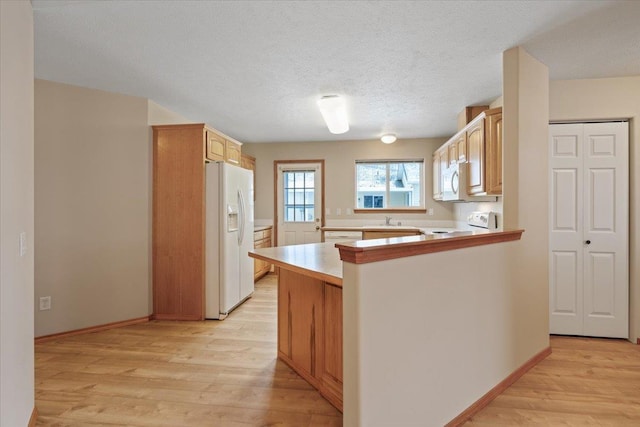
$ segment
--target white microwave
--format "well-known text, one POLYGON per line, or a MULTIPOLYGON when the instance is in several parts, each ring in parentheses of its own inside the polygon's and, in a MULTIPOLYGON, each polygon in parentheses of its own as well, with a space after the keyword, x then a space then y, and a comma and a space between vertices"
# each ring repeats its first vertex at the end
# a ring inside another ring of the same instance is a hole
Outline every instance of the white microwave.
POLYGON ((468 170, 469 164, 466 162, 462 163, 455 163, 444 169, 441 176, 442 182, 442 200, 445 201, 461 202, 472 201, 478 202, 487 201, 495 201, 498 199, 494 196, 479 196, 469 195, 467 191, 468 181, 468 170))

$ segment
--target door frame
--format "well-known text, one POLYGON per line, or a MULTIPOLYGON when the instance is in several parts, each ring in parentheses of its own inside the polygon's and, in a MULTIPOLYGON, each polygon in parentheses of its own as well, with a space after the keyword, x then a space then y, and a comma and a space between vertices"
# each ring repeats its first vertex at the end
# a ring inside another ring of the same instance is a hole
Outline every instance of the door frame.
POLYGON ((272 237, 273 239, 273 247, 278 246, 278 224, 279 220, 278 215, 278 169, 280 165, 292 164, 315 163, 320 164, 321 174, 321 200, 322 208, 320 214, 320 227, 325 227, 325 159, 313 159, 309 160, 303 159, 301 160, 274 160, 274 220, 272 237))

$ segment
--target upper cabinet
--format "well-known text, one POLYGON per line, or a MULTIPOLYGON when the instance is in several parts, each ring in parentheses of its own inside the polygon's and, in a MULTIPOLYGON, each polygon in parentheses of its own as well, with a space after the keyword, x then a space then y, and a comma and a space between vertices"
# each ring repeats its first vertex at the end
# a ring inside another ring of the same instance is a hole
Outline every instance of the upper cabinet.
POLYGON ((484 117, 480 117, 471 122, 466 129, 467 147, 468 150, 467 155, 468 169, 467 178, 468 180, 467 187, 468 195, 485 193, 485 179, 484 175, 485 163, 485 148, 484 117))
POLYGON ((206 159, 213 161, 221 161, 240 166, 241 160, 241 143, 235 141, 223 136, 215 131, 205 127, 206 141, 206 159))
POLYGON ((487 158, 486 177, 486 190, 488 195, 502 194, 502 178, 503 174, 502 167, 502 155, 503 151, 502 140, 503 136, 502 121, 502 109, 494 109, 487 112, 485 121, 487 138, 485 150, 487 158))
POLYGON ((461 131, 452 138, 452 144, 457 146, 457 162, 463 162, 467 161, 467 140, 466 135, 467 135, 465 131, 461 131))
POLYGON ((440 167, 440 150, 436 150, 433 154, 433 163, 432 167, 433 173, 433 200, 442 200, 442 187, 441 183, 442 179, 440 167))
POLYGON ((206 158, 213 161, 224 161, 225 157, 225 139, 213 131, 205 128, 206 140, 206 158))
POLYGON ((467 179, 467 190, 469 195, 479 195, 502 196, 502 108, 486 109, 480 113, 434 153, 433 162, 434 183, 433 190, 433 199, 442 200, 442 186, 441 179, 442 171, 451 164, 457 162, 468 162, 467 179))
POLYGON ((236 165, 240 166, 241 162, 241 144, 227 139, 225 142, 225 154, 224 158, 225 162, 236 165))

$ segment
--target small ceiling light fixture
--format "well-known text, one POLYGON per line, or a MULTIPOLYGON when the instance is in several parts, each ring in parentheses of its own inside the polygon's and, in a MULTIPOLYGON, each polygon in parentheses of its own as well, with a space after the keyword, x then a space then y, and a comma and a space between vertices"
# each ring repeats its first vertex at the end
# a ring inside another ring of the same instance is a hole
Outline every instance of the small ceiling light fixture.
POLYGON ((322 115, 329 130, 333 134, 341 134, 346 132, 349 130, 349 126, 344 99, 337 95, 328 95, 321 98, 317 102, 322 115))
POLYGON ((395 142, 397 140, 396 135, 392 134, 386 134, 381 137, 381 141, 386 144, 391 144, 395 142))

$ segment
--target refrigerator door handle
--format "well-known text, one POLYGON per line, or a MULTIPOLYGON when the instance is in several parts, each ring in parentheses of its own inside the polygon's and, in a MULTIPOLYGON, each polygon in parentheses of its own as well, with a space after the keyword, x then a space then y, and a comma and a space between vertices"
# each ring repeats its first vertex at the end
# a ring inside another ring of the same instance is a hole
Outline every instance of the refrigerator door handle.
POLYGON ((241 245, 243 241, 245 228, 245 208, 244 199, 242 191, 238 188, 238 198, 240 210, 239 214, 240 216, 240 229, 238 235, 238 244, 241 245))

